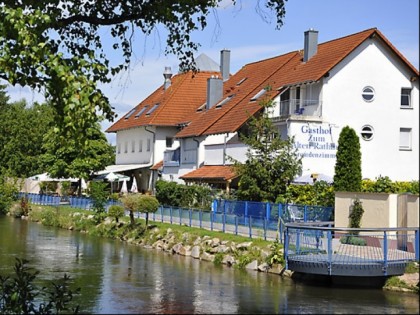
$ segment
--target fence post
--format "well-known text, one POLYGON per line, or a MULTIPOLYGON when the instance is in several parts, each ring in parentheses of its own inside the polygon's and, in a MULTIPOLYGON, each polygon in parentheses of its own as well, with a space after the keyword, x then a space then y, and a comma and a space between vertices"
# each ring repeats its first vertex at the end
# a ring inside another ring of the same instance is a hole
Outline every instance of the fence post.
POLYGON ((202 228, 202 211, 200 208, 199 213, 199 227, 202 228))
POLYGON ((182 209, 180 208, 178 209, 179 219, 179 225, 182 225, 182 209))
POLYGON ((192 209, 189 209, 189 225, 191 228, 192 222, 192 209))
POLYGON ((238 235, 238 217, 239 216, 235 215, 235 235, 238 235))
POLYGON ((278 214, 279 218, 278 220, 279 222, 278 227, 279 231, 278 231, 280 239, 280 243, 284 242, 283 241, 283 238, 284 228, 282 219, 281 219, 283 215, 283 204, 279 203, 278 208, 279 206, 278 214))
POLYGON ((161 212, 161 221, 163 224, 164 219, 163 221, 164 208, 162 205, 161 212))
POLYGON ((172 207, 170 207, 170 223, 172 224, 173 223, 172 218, 172 207))
POLYGON ((419 261, 420 253, 419 254, 420 248, 419 249, 420 244, 419 235, 419 230, 417 230, 419 229, 415 230, 415 257, 416 261, 419 261))
POLYGON ((213 231, 213 221, 214 217, 213 219, 214 212, 211 212, 210 215, 211 231, 213 231))
POLYGON ((307 222, 307 205, 305 205, 304 208, 304 222, 307 222))
POLYGON ((388 247, 387 234, 385 230, 384 232, 384 238, 383 247, 384 259, 384 264, 383 268, 384 276, 387 276, 387 265, 388 247))
POLYGON ((267 238, 266 236, 267 230, 267 218, 264 218, 263 225, 264 236, 264 240, 268 239, 267 238))
POLYGON ((248 222, 248 203, 246 200, 245 203, 244 215, 245 221, 245 226, 248 222))
POLYGON ((271 210, 271 206, 269 202, 266 202, 266 219, 269 220, 270 218, 271 210))
POLYGON ((252 238, 252 224, 251 220, 252 222, 252 218, 253 217, 249 216, 249 225, 248 223, 249 229, 249 237, 252 238))
POLYGON ((286 229, 284 231, 284 255, 285 265, 285 269, 288 270, 288 256, 289 242, 288 229, 286 226, 286 229))
POLYGON ((222 230, 224 234, 225 232, 226 219, 226 215, 224 212, 222 215, 222 230))
POLYGON ((327 238, 328 254, 328 274, 331 275, 332 271, 332 234, 330 229, 327 234, 327 238))

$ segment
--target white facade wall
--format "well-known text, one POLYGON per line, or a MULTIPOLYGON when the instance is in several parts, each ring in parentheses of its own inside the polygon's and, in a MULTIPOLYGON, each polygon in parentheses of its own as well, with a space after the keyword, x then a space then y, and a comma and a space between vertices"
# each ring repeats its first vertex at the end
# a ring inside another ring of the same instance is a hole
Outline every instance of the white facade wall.
POLYGON ((380 175, 387 176, 394 181, 409 181, 418 179, 419 167, 418 129, 419 123, 419 100, 418 81, 411 83, 408 71, 403 68, 401 63, 392 57, 387 50, 373 42, 369 41, 362 45, 331 72, 329 78, 325 79, 323 90, 323 120, 330 123, 340 131, 347 125, 354 129, 359 136, 362 155, 362 176, 373 180, 380 175), (399 150, 400 131, 402 127, 412 128, 412 151, 399 150), (401 91, 403 87, 412 87, 412 109, 400 109, 401 91), (362 97, 362 89, 367 86, 372 87, 375 91, 375 99, 371 102, 365 102, 362 97), (361 130, 364 125, 370 125, 374 130, 374 135, 371 141, 363 140, 360 134, 361 130))
POLYGON ((116 164, 144 164, 151 163, 151 161, 153 150, 153 135, 145 131, 144 127, 140 127, 124 130, 118 131, 116 135, 116 164), (147 147, 148 140, 150 143, 150 149, 148 152, 147 147), (134 153, 133 150, 133 143, 134 145, 134 153))

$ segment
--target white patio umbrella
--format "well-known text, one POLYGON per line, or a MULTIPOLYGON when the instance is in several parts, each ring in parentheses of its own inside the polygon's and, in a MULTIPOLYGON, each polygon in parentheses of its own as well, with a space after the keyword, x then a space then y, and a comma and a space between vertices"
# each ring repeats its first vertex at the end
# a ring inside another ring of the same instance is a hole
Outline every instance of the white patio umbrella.
POLYGON ((128 193, 127 182, 128 181, 124 180, 123 183, 121 190, 122 193, 128 193))
POLYGON ((130 191, 133 193, 137 193, 138 191, 136 178, 134 177, 133 176, 133 181, 130 191))
POLYGON ((295 178, 293 181, 294 184, 313 184, 314 182, 314 177, 315 175, 316 181, 324 181, 330 184, 333 182, 333 178, 330 176, 320 173, 316 173, 314 174, 308 174, 295 178))

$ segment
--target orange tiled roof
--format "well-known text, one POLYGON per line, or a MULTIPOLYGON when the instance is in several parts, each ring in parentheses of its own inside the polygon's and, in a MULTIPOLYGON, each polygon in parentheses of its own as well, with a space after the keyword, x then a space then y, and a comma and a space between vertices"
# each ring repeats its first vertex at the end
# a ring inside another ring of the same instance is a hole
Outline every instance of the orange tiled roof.
POLYGON ((205 165, 180 177, 181 179, 193 181, 206 180, 212 180, 227 181, 237 177, 234 171, 232 166, 212 165, 205 165))
POLYGON ((418 76, 419 73, 376 28, 372 28, 355 34, 319 44, 315 55, 306 62, 303 62, 303 51, 297 51, 252 63, 246 65, 228 80, 224 84, 223 98, 235 94, 228 103, 219 108, 214 107, 204 112, 196 113, 192 116, 190 124, 175 135, 179 138, 230 132, 235 132, 248 120, 250 115, 255 115, 261 108, 258 102, 250 102, 251 97, 263 88, 268 86, 272 87, 272 93, 264 96, 275 97, 281 87, 309 81, 318 81, 367 39, 376 36, 392 49, 402 60, 410 70, 418 76), (242 78, 247 78, 242 84, 236 85, 242 78))
POLYGON ((150 166, 150 170, 157 170, 163 167, 163 160, 160 161, 152 166, 151 168, 150 166))
POLYGON ((107 129, 106 132, 116 132, 120 130, 149 125, 170 126, 176 126, 189 120, 191 112, 195 112, 196 108, 202 104, 206 100, 207 80, 211 75, 220 75, 219 72, 202 71, 195 74, 191 72, 178 74, 172 77, 171 82, 171 86, 165 90, 162 85, 149 96, 134 108, 131 116, 127 119, 125 119, 126 114, 107 129), (156 104, 159 104, 153 112, 147 115, 147 111, 156 104), (139 117, 135 116, 145 107, 147 107, 139 117))

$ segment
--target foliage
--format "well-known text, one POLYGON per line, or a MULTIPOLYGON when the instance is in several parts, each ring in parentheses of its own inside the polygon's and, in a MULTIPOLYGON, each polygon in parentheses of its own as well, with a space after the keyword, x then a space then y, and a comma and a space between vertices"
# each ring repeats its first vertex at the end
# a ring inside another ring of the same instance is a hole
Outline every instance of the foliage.
MULTIPOLYGON (((0 102, 0 148, 0 172, 13 176, 23 178, 38 174, 43 172, 40 156, 46 152, 42 147, 43 139, 46 131, 51 125, 53 121, 52 108, 45 104, 41 105, 36 103, 29 108, 24 100, 22 101, 11 104, 0 102)), ((3 86, 0 85, 0 94, 2 94, 3 86)))
POLYGON ((362 204, 362 202, 358 199, 356 198, 353 202, 349 216, 350 221, 349 223, 349 227, 352 228, 360 228, 361 224, 361 221, 364 211, 362 204))
POLYGON ((71 194, 71 182, 69 181, 62 181, 61 184, 61 195, 64 197, 66 197, 71 194))
POLYGON ((294 138, 289 138, 286 140, 282 140, 278 130, 273 124, 269 114, 273 107, 273 102, 268 98, 260 102, 261 110, 257 116, 249 117, 247 129, 240 133, 240 139, 249 147, 246 154, 247 160, 244 164, 234 159, 230 158, 234 163, 235 172, 240 176, 237 193, 238 200, 275 202, 278 195, 285 194, 288 184, 295 176, 301 172, 302 163, 294 144, 294 138))
POLYGON ((360 237, 353 236, 349 235, 350 236, 345 236, 340 238, 340 243, 345 244, 360 246, 366 246, 366 240, 360 237))
POLYGON ((134 216, 134 212, 139 212, 146 213, 146 227, 148 224, 148 217, 149 213, 156 212, 159 206, 159 201, 153 196, 148 195, 144 195, 137 193, 129 194, 121 198, 121 202, 122 202, 125 208, 129 210, 130 214, 129 213, 131 225, 134 226, 135 224, 134 216))
POLYGON ((108 191, 106 190, 107 184, 103 182, 97 181, 93 181, 90 185, 89 187, 90 191, 90 195, 92 199, 92 207, 99 219, 100 214, 104 213, 105 211, 105 206, 107 202, 108 198, 108 191))
POLYGON ((29 200, 27 196, 22 196, 20 202, 20 208, 22 211, 22 215, 27 216, 28 216, 30 211, 31 211, 31 206, 29 200))
POLYGON ((123 217, 125 213, 124 211, 124 207, 120 205, 111 205, 108 210, 108 215, 115 218, 117 223, 119 222, 119 218, 123 217))
POLYGON ((375 180, 371 180, 367 179, 362 181, 362 192, 388 193, 398 193, 396 194, 410 193, 418 195, 419 193, 419 180, 415 181, 407 182, 398 181, 392 182, 388 176, 379 176, 375 180))
POLYGON ((18 188, 17 179, 9 179, 5 176, 0 173, 0 214, 6 214, 9 210, 12 205, 17 199, 18 194, 19 190, 18 188))
POLYGON ((208 187, 205 186, 193 185, 186 186, 188 185, 179 184, 175 182, 170 182, 162 180, 158 180, 156 183, 156 197, 161 205, 165 205, 177 207, 190 208, 194 208, 206 210, 210 210, 212 198, 214 195, 213 191, 208 187))
POLYGON ((87 179, 92 172, 98 171, 104 169, 106 165, 114 164, 115 155, 113 147, 108 142, 105 135, 102 131, 99 123, 95 123, 88 128, 84 128, 83 132, 86 138, 86 142, 81 150, 76 138, 67 138, 65 146, 52 128, 46 133, 44 145, 45 152, 41 158, 44 167, 53 177, 60 178, 69 178, 69 177, 81 179, 82 178, 87 179))
POLYGON ((304 185, 299 185, 291 184, 287 186, 286 194, 277 196, 276 203, 281 203, 285 204, 290 203, 296 204, 307 205, 322 206, 333 207, 335 202, 335 198, 334 189, 332 185, 330 185, 324 181, 317 181, 312 185, 308 184, 304 185))
MULTIPOLYGON (((194 32, 207 27, 207 16, 221 5, 222 0, 158 1, 140 1, 135 0, 119 1, 100 0, 96 1, 75 0, 62 2, 47 0, 31 1, 25 0, 18 2, 7 0, 0 2, 0 77, 13 85, 27 86, 42 92, 54 109, 54 127, 47 137, 54 140, 50 147, 61 148, 60 159, 64 153, 69 154, 72 149, 83 157, 89 156, 90 146, 89 132, 103 118, 113 121, 115 115, 108 99, 98 85, 111 82, 112 77, 122 70, 128 70, 134 49, 133 35, 137 32, 143 33, 145 39, 160 26, 165 29, 166 39, 165 54, 173 53, 179 57, 181 71, 191 68, 195 69, 193 53, 198 50, 199 44, 192 40, 194 32), (122 54, 122 61, 106 57, 111 50, 116 50, 122 54), (103 34, 109 34, 110 40, 103 38, 103 34)), ((264 6, 277 17, 277 27, 281 26, 285 13, 284 0, 264 0, 264 6)), ((60 170, 50 169, 50 173, 54 176, 60 170)), ((68 159, 64 159, 66 165, 71 165, 68 159)), ((258 2, 257 9, 262 5, 258 2)))
POLYGON ((0 276, 0 312, 3 314, 58 314, 63 312, 68 313, 78 313, 79 306, 71 308, 74 295, 80 291, 80 288, 73 291, 69 285, 70 277, 65 274, 63 278, 55 282, 51 282, 49 288, 39 288, 34 283, 39 272, 27 266, 28 260, 16 258, 16 261, 14 269, 15 273, 15 277, 5 276, 0 276))
POLYGON ((271 250, 270 254, 266 257, 266 262, 270 267, 274 264, 279 264, 284 265, 283 245, 279 242, 279 241, 277 237, 276 239, 270 246, 270 250, 271 250))
POLYGON ((361 190, 362 173, 361 166, 361 154, 359 138, 353 128, 346 125, 341 131, 339 137, 336 158, 334 181, 334 191, 341 191, 360 192, 361 190))

